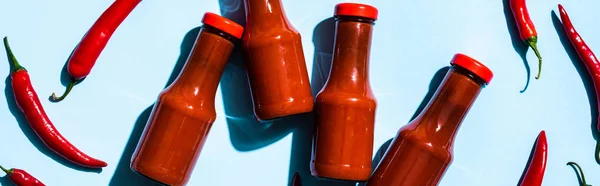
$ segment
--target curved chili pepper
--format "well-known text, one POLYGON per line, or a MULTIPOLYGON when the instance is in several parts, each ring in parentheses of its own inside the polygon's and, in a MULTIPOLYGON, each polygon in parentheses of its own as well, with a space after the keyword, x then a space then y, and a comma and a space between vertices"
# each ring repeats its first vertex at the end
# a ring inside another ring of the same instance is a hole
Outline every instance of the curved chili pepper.
POLYGON ((585 177, 582 169, 577 163, 573 162, 568 162, 567 165, 577 168, 576 173, 577 173, 579 178, 582 178, 579 180, 580 186, 591 186, 586 183, 585 177))
POLYGON ((548 148, 546 136, 544 129, 539 134, 537 138, 534 151, 533 156, 529 165, 528 166, 522 181, 519 185, 522 186, 540 186, 542 183, 546 167, 547 159, 548 151, 547 153, 548 148))
POLYGON ((110 7, 103 12, 103 13, 86 34, 77 46, 69 58, 67 66, 67 70, 71 77, 71 81, 68 86, 63 96, 57 97, 55 93, 52 93, 51 97, 56 102, 61 101, 68 95, 76 83, 86 77, 91 71, 97 59, 107 44, 109 40, 118 27, 141 1, 142 0, 116 0, 110 7))
MULTIPOLYGON (((574 27, 566 11, 561 4, 558 5, 562 22, 567 35, 576 52, 582 61, 592 78, 592 82, 593 82, 597 100, 600 101, 600 63, 595 55, 591 49, 587 45, 583 39, 578 33, 574 27)), ((595 155, 596 161, 600 163, 600 139, 597 143, 596 151, 595 155)), ((596 130, 600 133, 600 119, 599 117, 596 130)))
POLYGON ((542 66, 542 58, 537 47, 537 42, 538 38, 536 29, 529 15, 526 4, 526 0, 510 0, 510 6, 513 13, 518 30, 520 34, 520 38, 529 46, 531 47, 539 60, 538 73, 535 78, 538 79, 540 78, 542 66))
POLYGON ((12 169, 6 169, 0 165, 0 169, 5 172, 11 181, 17 186, 46 186, 42 182, 37 179, 25 171, 20 169, 10 168, 12 169))
POLYGON ((54 126, 46 114, 38 97, 31 83, 29 75, 26 69, 20 65, 9 46, 7 37, 4 37, 3 41, 8 55, 9 61, 13 62, 11 73, 11 82, 14 96, 17 104, 20 109, 33 130, 48 148, 70 161, 79 165, 92 168, 99 168, 107 166, 105 162, 91 157, 85 154, 74 146, 62 136, 54 126))
POLYGON ((301 186, 301 182, 299 174, 296 172, 293 177, 292 182, 292 186, 301 186))

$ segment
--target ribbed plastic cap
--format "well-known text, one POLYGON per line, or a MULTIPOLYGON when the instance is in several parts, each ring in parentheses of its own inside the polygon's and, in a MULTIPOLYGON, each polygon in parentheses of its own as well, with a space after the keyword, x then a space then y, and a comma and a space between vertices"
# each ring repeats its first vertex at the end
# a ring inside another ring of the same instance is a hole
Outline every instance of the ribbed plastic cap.
POLYGON ((335 10, 334 16, 352 16, 368 18, 370 19, 377 20, 378 16, 378 12, 377 8, 374 7, 369 5, 356 3, 341 3, 336 5, 335 10))
POLYGON ((224 32, 233 36, 239 39, 242 37, 244 29, 242 26, 230 20, 219 15, 212 13, 208 12, 204 14, 202 21, 203 24, 209 25, 224 32))
POLYGON ((460 66, 461 67, 469 71, 484 80, 486 84, 489 84, 493 77, 493 72, 487 67, 478 61, 466 55, 458 53, 454 57, 451 62, 451 64, 460 66))

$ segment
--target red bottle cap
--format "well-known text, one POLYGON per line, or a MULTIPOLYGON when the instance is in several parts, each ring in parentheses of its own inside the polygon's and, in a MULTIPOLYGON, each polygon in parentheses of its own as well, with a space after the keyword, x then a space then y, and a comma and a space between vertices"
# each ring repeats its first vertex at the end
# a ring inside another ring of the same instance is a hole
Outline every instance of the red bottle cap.
POLYGON ((341 3, 336 5, 335 10, 334 16, 352 16, 368 18, 370 19, 377 20, 378 14, 378 9, 374 7, 369 5, 356 3, 341 3))
POLYGON ((489 84, 493 77, 493 72, 487 67, 478 61, 466 55, 458 53, 454 57, 451 62, 452 63, 450 64, 457 65, 464 68, 479 77, 484 80, 486 84, 489 84))
POLYGON ((235 22, 221 16, 213 13, 208 12, 204 14, 202 21, 203 24, 209 25, 222 31, 235 37, 239 39, 242 37, 244 29, 242 26, 236 23, 235 22))

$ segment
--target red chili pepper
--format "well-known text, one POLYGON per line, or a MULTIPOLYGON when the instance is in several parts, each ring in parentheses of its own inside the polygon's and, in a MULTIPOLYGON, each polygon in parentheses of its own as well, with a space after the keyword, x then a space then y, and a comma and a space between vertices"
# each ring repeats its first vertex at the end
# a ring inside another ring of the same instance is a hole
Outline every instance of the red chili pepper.
POLYGON ((534 151, 533 156, 529 165, 528 166, 520 186, 541 186, 546 167, 547 159, 548 151, 547 153, 548 148, 546 136, 544 129, 539 134, 537 138, 534 151))
POLYGON ((293 177, 292 182, 292 186, 301 186, 301 182, 299 174, 296 172, 293 177))
POLYGON ((33 130, 48 148, 76 164, 87 167, 94 168, 100 168, 108 165, 103 161, 95 159, 85 154, 79 150, 63 137, 54 126, 46 114, 38 97, 31 83, 29 75, 26 69, 18 63, 8 43, 7 37, 4 37, 3 41, 7 51, 9 60, 13 63, 11 74, 11 83, 16 103, 24 115, 33 130))
POLYGON ((25 171, 20 169, 16 169, 12 168, 13 169, 6 169, 0 165, 0 169, 4 171, 12 182, 17 186, 46 186, 42 182, 37 179, 25 171))
POLYGON ((85 35, 71 55, 68 61, 67 70, 71 77, 71 81, 63 95, 58 98, 54 92, 51 96, 54 101, 61 101, 67 96, 77 82, 88 76, 97 59, 107 44, 109 40, 117 28, 141 1, 142 0, 116 0, 99 18, 85 35))
POLYGON ((542 58, 538 50, 537 45, 538 35, 537 37, 537 32, 528 12, 525 0, 510 0, 510 4, 511 10, 515 19, 520 35, 520 37, 526 44, 532 48, 536 55, 539 60, 538 73, 535 78, 538 79, 540 78, 542 66, 542 58))
MULTIPOLYGON (((561 4, 558 5, 563 26, 570 41, 578 55, 587 69, 589 74, 591 75, 595 90, 597 99, 600 101, 600 63, 595 55, 575 29, 566 11, 561 4)), ((597 162, 600 162, 600 140, 597 142, 596 153, 595 157, 597 162)), ((599 121, 596 128, 597 132, 600 132, 600 118, 598 118, 599 121)))
POLYGON ((586 183, 585 177, 582 169, 577 163, 573 162, 568 162, 567 165, 574 166, 572 167, 576 168, 576 174, 577 172, 579 179, 580 177, 579 184, 580 182, 580 186, 591 186, 586 183))

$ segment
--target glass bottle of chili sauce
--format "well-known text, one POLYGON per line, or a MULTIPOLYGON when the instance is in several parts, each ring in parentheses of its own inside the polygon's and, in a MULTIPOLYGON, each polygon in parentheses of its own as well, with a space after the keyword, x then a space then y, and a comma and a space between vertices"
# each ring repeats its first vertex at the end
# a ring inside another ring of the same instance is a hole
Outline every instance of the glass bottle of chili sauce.
POLYGON ((400 129, 384 156, 366 185, 371 186, 436 186, 452 161, 454 138, 464 118, 482 89, 491 81, 493 74, 487 67, 474 59, 462 54, 456 54, 453 59, 450 68, 440 86, 424 110, 411 122, 400 129))
POLYGON ((375 20, 377 19, 378 11, 375 7, 363 4, 351 3, 342 3, 335 6, 336 26, 332 65, 329 78, 324 87, 317 96, 315 108, 316 114, 316 128, 311 165, 311 174, 314 176, 333 179, 363 181, 367 181, 372 171, 371 162, 373 147, 375 112, 377 103, 370 86, 369 77, 369 59, 372 33, 375 20))
POLYGON ((175 186, 185 185, 187 182, 211 127, 216 118, 215 103, 215 95, 220 79, 234 46, 235 41, 240 39, 243 33, 243 27, 232 21, 213 13, 205 13, 202 21, 203 25, 185 65, 178 77, 171 85, 161 92, 150 116, 145 129, 132 158, 131 168, 138 173, 162 183, 175 186))
POLYGON ((255 115, 259 121, 271 120, 279 118, 312 111, 314 102, 310 87, 300 35, 287 19, 282 6, 281 0, 244 0, 246 11, 246 27, 242 43, 246 58, 246 64, 253 102, 255 115))

